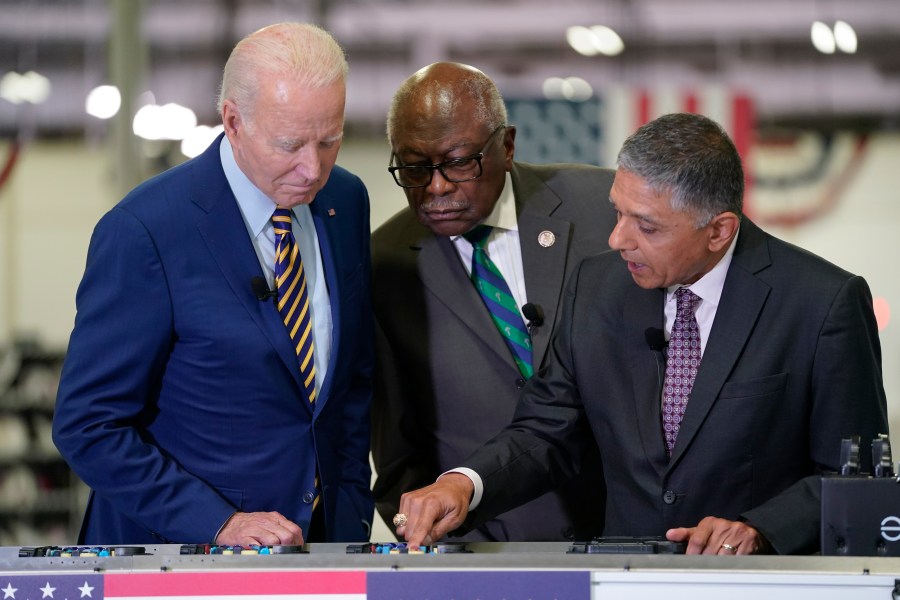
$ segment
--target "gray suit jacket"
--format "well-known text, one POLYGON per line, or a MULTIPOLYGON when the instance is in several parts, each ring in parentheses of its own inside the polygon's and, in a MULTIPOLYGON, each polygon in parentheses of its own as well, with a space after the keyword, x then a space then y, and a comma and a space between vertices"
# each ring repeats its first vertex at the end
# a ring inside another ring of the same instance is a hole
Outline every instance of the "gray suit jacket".
MULTIPOLYGON (((376 318, 377 370, 373 417, 373 456, 378 477, 374 489, 378 510, 388 523, 398 510, 400 493, 430 484, 441 473, 453 467, 510 423, 523 381, 510 354, 466 272, 449 238, 437 237, 421 226, 406 208, 373 233, 374 307, 376 318)), ((533 330, 534 364, 537 369, 547 352, 551 331, 556 325, 565 280, 584 257, 604 251, 616 217, 607 199, 614 173, 607 169, 578 165, 539 166, 515 163, 512 172, 528 301, 542 306, 545 322, 533 330), (537 238, 542 231, 552 231, 557 241, 547 248, 540 245, 537 238)), ((558 540, 587 537, 600 531, 603 511, 602 479, 595 448, 585 452, 584 469, 557 493, 551 493, 481 525, 464 538, 468 540, 515 541, 558 540)))
POLYGON ((620 257, 612 252, 587 260, 570 280, 557 334, 545 367, 524 389, 514 421, 505 432, 463 464, 482 475, 486 494, 471 523, 504 510, 578 468, 578 457, 586 445, 600 447, 607 487, 605 535, 663 535, 669 527, 692 526, 707 515, 746 520, 764 534, 779 553, 806 553, 818 550, 820 511, 818 473, 838 470, 841 438, 856 434, 867 442, 888 430, 879 341, 870 292, 865 281, 805 251, 770 236, 744 218, 710 334, 671 459, 667 461, 660 424, 660 380, 664 366, 663 352, 650 349, 644 335, 647 328, 663 328, 664 291, 638 288, 620 257))

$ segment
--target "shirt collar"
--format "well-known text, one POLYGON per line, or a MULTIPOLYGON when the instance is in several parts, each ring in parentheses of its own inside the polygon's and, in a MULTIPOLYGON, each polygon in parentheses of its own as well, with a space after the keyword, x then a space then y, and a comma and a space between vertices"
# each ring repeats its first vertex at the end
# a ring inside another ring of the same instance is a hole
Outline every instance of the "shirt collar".
POLYGON ((234 159, 233 149, 228 138, 223 136, 220 146, 220 157, 225 175, 253 237, 257 237, 270 221, 275 206, 272 200, 259 190, 241 170, 234 159))
POLYGON ((681 284, 677 284, 668 288, 666 298, 668 302, 678 289, 682 287, 689 287, 691 291, 702 299, 706 303, 717 306, 720 300, 728 270, 731 263, 739 232, 735 235, 727 251, 712 270, 707 273, 695 282, 687 286, 681 284))
MULTIPOLYGON (((518 231, 518 226, 515 199, 512 186, 511 175, 507 171, 504 186, 492 211, 482 224, 490 226, 496 229, 500 229, 512 231, 518 231)), ((450 236, 451 241, 455 241, 459 236, 450 236)))

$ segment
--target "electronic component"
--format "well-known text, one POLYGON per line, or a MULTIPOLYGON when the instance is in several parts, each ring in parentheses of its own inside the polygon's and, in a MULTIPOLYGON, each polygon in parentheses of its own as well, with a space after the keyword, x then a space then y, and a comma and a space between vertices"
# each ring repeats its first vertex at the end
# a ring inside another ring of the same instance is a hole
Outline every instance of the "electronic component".
POLYGON ((576 542, 568 549, 567 553, 572 554, 683 554, 686 549, 686 542, 673 542, 660 537, 600 537, 588 542, 576 542))
POLYGON ((42 546, 38 547, 21 547, 18 552, 19 557, 118 557, 128 556, 145 555, 146 551, 145 547, 135 546, 119 546, 111 547, 89 546, 69 546, 65 547, 53 546, 42 546))
POLYGON ((253 545, 249 546, 231 545, 199 544, 183 544, 180 548, 180 554, 185 555, 264 555, 287 554, 299 554, 306 553, 301 546, 291 545, 279 545, 267 546, 253 545))
POLYGON ((471 553, 464 543, 440 543, 430 546, 424 545, 414 549, 410 549, 406 543, 400 542, 392 542, 388 543, 372 543, 352 544, 347 546, 346 553, 349 554, 440 554, 471 553))
POLYGON ((877 478, 894 476, 891 448, 889 437, 885 434, 880 434, 872 442, 871 448, 872 452, 873 476, 877 478))
POLYGON ((860 467, 859 457, 860 441, 860 436, 852 436, 849 438, 843 438, 841 441, 840 454, 840 475, 859 475, 860 467))

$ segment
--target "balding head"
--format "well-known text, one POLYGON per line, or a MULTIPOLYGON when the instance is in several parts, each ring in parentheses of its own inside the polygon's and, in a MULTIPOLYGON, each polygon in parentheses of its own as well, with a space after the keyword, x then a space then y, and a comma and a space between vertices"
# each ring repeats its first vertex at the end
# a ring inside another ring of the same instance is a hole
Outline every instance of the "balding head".
POLYGON ((348 71, 348 65, 343 51, 331 34, 316 25, 303 23, 285 22, 265 27, 246 36, 234 48, 224 68, 218 103, 218 109, 221 115, 224 100, 232 100, 243 113, 245 118, 251 117, 255 106, 256 95, 264 79, 279 79, 288 80, 310 89, 321 89, 339 81, 345 81, 348 71))
POLYGON ((392 145, 399 128, 428 131, 437 138, 461 120, 475 121, 491 131, 507 123, 507 112, 502 98, 494 82, 481 71, 471 66, 459 63, 439 62, 424 67, 405 80, 393 97, 387 120, 387 136, 392 145))

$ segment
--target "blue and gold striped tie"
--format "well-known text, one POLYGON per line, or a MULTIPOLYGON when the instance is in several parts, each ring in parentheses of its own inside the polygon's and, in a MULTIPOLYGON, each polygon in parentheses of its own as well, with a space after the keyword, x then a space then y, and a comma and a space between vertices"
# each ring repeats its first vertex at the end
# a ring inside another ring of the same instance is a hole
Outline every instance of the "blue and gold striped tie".
POLYGON ((490 226, 480 225, 462 236, 473 245, 472 270, 471 277, 483 300, 498 330, 503 337, 523 377, 528 380, 533 374, 531 337, 508 286, 496 265, 491 261, 483 248, 492 229, 490 226))
MULTIPOLYGON (((314 345, 308 288, 303 265, 292 229, 291 210, 276 208, 272 216, 275 238, 275 278, 278 310, 294 343, 306 395, 310 403, 314 404, 316 399, 314 345)), ((316 491, 312 506, 315 511, 321 498, 318 473, 317 469, 314 484, 316 491)))
POLYGON ((297 245, 292 232, 291 210, 279 208, 274 211, 272 218, 275 236, 275 280, 277 292, 277 307, 295 345, 306 395, 310 403, 314 403, 316 397, 315 380, 314 341, 311 318, 308 288, 302 262, 297 245))

